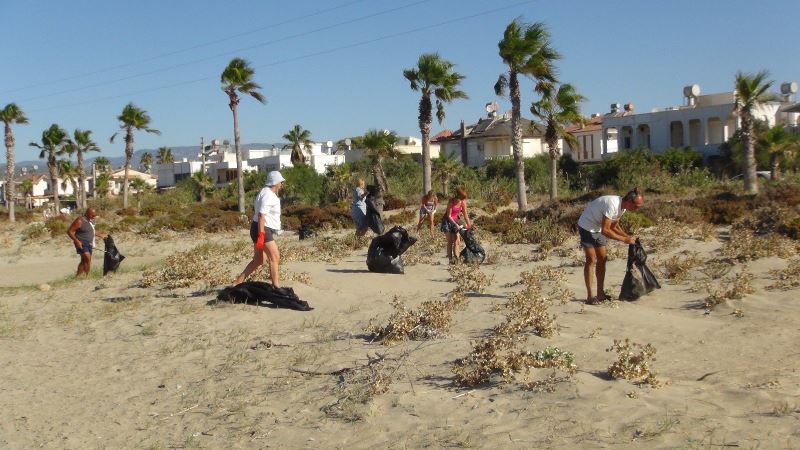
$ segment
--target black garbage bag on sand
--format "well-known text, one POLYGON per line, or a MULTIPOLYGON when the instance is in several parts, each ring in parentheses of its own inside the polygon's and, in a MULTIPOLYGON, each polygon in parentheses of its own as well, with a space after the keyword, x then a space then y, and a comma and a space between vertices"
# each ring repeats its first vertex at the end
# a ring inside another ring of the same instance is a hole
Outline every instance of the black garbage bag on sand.
POLYGON ((372 272, 402 274, 404 273, 404 265, 401 255, 417 241, 415 237, 409 236, 407 230, 399 226, 395 226, 386 233, 376 237, 371 242, 368 250, 367 261, 368 269, 372 272))
POLYGON ((313 309, 307 302, 300 299, 291 288, 275 288, 271 283, 256 281, 247 281, 235 286, 228 287, 221 290, 218 294, 217 299, 221 301, 229 301, 237 303, 242 303, 259 305, 263 302, 268 302, 280 307, 292 309, 300 311, 309 311, 313 309))
POLYGON ((116 271, 121 263, 125 258, 118 250, 111 235, 108 235, 104 240, 105 251, 104 255, 103 272, 104 277, 109 272, 116 272, 116 271))
POLYGON ((479 264, 483 263, 486 257, 485 251, 473 234, 472 231, 465 228, 462 228, 459 233, 465 244, 465 248, 460 253, 461 258, 465 263, 472 264, 479 264))
POLYGON ((383 234, 385 230, 385 227, 379 210, 375 202, 374 198, 371 194, 366 197, 365 201, 366 205, 366 212, 367 224, 372 231, 377 234, 383 234))
POLYGON ((647 254, 638 238, 635 244, 629 245, 626 274, 624 278, 619 297, 620 300, 624 300, 633 301, 648 293, 661 288, 659 283, 652 272, 646 264, 647 258, 647 254), (634 265, 638 271, 633 271, 634 265))

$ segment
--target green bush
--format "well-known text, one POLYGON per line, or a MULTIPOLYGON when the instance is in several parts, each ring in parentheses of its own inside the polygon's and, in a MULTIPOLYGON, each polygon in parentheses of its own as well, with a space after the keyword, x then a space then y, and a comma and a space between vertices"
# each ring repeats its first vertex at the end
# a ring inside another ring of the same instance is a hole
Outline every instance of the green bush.
POLYGON ((628 211, 620 218, 620 224, 627 230, 632 233, 638 233, 642 229, 651 227, 655 225, 653 221, 643 214, 638 212, 628 211))
POLYGON ((46 227, 50 232, 51 236, 56 237, 65 235, 72 221, 69 217, 65 217, 58 215, 48 219, 45 223, 46 227))
POLYGON ((36 239, 42 237, 48 233, 48 229, 44 222, 32 222, 23 229, 22 234, 25 241, 36 239))
POLYGON ((280 172, 286 180, 282 194, 287 204, 307 204, 318 205, 322 204, 324 194, 323 190, 324 184, 324 176, 317 174, 313 168, 308 166, 299 166, 285 169, 280 172))

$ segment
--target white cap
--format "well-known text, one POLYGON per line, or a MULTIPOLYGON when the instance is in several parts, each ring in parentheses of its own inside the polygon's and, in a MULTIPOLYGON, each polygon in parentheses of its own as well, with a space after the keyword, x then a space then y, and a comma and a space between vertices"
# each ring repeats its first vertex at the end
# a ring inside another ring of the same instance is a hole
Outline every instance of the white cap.
POLYGON ((272 171, 268 173, 267 179, 266 186, 270 187, 278 184, 285 181, 285 179, 279 171, 272 171))

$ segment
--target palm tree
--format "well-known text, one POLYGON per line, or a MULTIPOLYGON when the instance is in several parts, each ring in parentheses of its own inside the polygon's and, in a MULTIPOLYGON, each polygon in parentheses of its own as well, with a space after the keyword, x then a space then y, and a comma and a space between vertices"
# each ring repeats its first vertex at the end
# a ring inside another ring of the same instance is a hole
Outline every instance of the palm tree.
MULTIPOLYGON (((120 122, 120 129, 125 132, 125 159, 123 183, 123 208, 128 208, 129 176, 131 161, 134 151, 134 131, 140 130, 158 135, 162 134, 158 130, 150 128, 151 119, 147 112, 131 103, 129 103, 123 108, 122 112, 117 118, 120 122)), ((118 133, 111 136, 110 141, 113 142, 118 133)))
POLYGON ((506 28, 503 39, 498 43, 500 57, 508 67, 508 73, 501 74, 495 86, 496 95, 503 96, 507 87, 512 105, 512 145, 516 168, 518 210, 523 211, 527 209, 527 200, 522 149, 521 114, 520 107, 521 97, 518 76, 523 75, 535 79, 535 92, 543 92, 549 84, 556 82, 553 62, 561 57, 551 46, 549 33, 543 23, 525 24, 515 19, 506 28))
MULTIPOLYGON (((68 181, 73 188, 73 193, 78 201, 78 186, 77 182, 79 178, 79 172, 77 167, 72 164, 72 160, 57 160, 57 167, 58 175, 62 180, 62 189, 66 190, 66 184, 68 181)), ((66 149, 64 153, 69 153, 66 149)), ((65 147, 65 149, 69 147, 65 147)))
POLYGON ((367 151, 367 155, 371 158, 372 164, 372 171, 375 182, 379 190, 379 196, 389 192, 389 187, 382 165, 382 161, 387 158, 395 158, 400 155, 395 145, 397 140, 397 136, 395 132, 386 130, 381 131, 372 129, 365 133, 361 143, 367 151))
POLYGON ((430 136, 432 119, 432 109, 431 94, 436 97, 436 116, 439 124, 441 125, 445 117, 444 105, 458 98, 468 99, 467 94, 459 90, 458 86, 465 76, 453 71, 454 64, 441 58, 438 53, 427 53, 421 55, 418 60, 417 67, 404 70, 404 77, 409 81, 412 90, 422 92, 418 108, 418 122, 422 138, 423 188, 423 195, 431 190, 430 136))
POLYGON ((146 173, 150 173, 152 168, 153 160, 152 154, 148 152, 144 152, 140 157, 140 166, 146 173))
POLYGON ((101 197, 105 197, 109 193, 110 189, 110 183, 111 181, 109 172, 104 171, 98 174, 95 181, 95 186, 94 191, 96 196, 98 193, 101 197))
POLYGON ((780 164, 782 160, 791 159, 800 148, 800 140, 796 135, 789 133, 783 125, 778 124, 767 130, 759 140, 759 144, 763 145, 766 149, 769 155, 770 173, 770 178, 775 181, 780 180, 781 176, 780 164))
POLYGON ((135 193, 137 201, 137 209, 141 209, 141 196, 153 188, 144 180, 135 176, 130 183, 131 188, 135 193))
POLYGON ((445 155, 444 153, 440 153, 439 157, 433 161, 434 178, 442 183, 442 191, 445 197, 449 197, 448 190, 451 179, 456 176, 460 170, 461 166, 460 160, 453 154, 445 155))
POLYGON ((68 140, 65 151, 70 154, 75 153, 77 158, 78 189, 75 194, 76 200, 78 206, 85 209, 87 206, 85 187, 85 175, 84 154, 91 151, 101 151, 97 144, 91 139, 91 131, 76 129, 73 134, 73 138, 68 140))
POLYGON ((294 125, 293 129, 283 135, 283 138, 288 140, 291 144, 292 150, 291 157, 291 161, 294 166, 305 165, 306 161, 305 152, 311 149, 311 133, 309 130, 305 130, 299 125, 294 125))
POLYGON ((174 157, 170 148, 163 146, 158 148, 157 153, 157 160, 158 164, 168 164, 174 162, 174 157))
POLYGON ((213 178, 208 174, 204 172, 197 172, 192 175, 192 180, 199 192, 200 200, 201 204, 205 202, 207 192, 214 188, 213 178))
POLYGON ((30 209, 33 207, 32 200, 30 196, 33 192, 33 184, 32 179, 26 178, 21 181, 20 186, 22 193, 25 197, 26 203, 26 208, 30 209))
POLYGON ((58 192, 57 156, 64 154, 64 147, 68 139, 68 135, 66 131, 56 124, 52 124, 47 130, 43 131, 41 138, 41 143, 32 142, 28 145, 41 149, 39 158, 47 160, 48 171, 50 176, 50 184, 53 196, 56 211, 60 210, 60 204, 58 192))
POLYGON ((756 137, 754 131, 755 122, 754 111, 759 105, 776 99, 775 95, 768 92, 774 81, 767 81, 769 74, 765 69, 754 75, 738 72, 735 81, 735 111, 741 119, 741 132, 744 151, 744 189, 749 194, 758 194, 758 184, 756 176, 756 161, 755 157, 756 137))
POLYGON ((109 159, 101 156, 94 159, 93 163, 95 167, 98 172, 108 172, 112 170, 111 164, 109 159))
POLYGON ((6 191, 9 219, 10 223, 15 221, 15 184, 14 179, 15 161, 14 152, 15 142, 11 126, 13 124, 27 124, 28 120, 23 111, 15 103, 8 103, 0 112, 0 120, 4 122, 6 156, 7 160, 6 169, 6 191))
POLYGON ((329 181, 329 187, 328 192, 331 192, 335 197, 336 201, 340 201, 346 199, 349 191, 352 187, 353 175, 348 164, 341 164, 343 165, 328 166, 327 178, 329 181))
POLYGON ((261 103, 266 103, 266 99, 260 92, 261 86, 253 81, 254 71, 246 60, 239 58, 233 58, 221 74, 222 90, 228 95, 229 101, 229 106, 233 114, 234 130, 234 136, 237 166, 238 200, 238 208, 240 213, 245 213, 245 201, 244 186, 242 170, 242 155, 240 145, 240 135, 238 119, 238 105, 240 100, 238 93, 249 95, 261 103))
POLYGON ((566 132, 566 127, 571 124, 584 122, 580 112, 580 103, 586 100, 585 96, 580 95, 571 84, 562 84, 556 91, 554 86, 545 90, 541 99, 530 106, 531 113, 542 122, 545 128, 545 141, 548 147, 550 159, 550 200, 555 200, 557 196, 557 171, 560 152, 558 142, 561 138, 573 147, 577 149, 577 139, 571 134, 566 132))

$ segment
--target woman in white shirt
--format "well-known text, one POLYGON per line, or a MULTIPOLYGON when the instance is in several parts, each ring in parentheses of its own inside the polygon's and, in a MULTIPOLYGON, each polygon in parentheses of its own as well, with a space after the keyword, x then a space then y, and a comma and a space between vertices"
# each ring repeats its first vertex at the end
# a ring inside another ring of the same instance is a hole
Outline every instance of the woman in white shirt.
POLYGON ((273 171, 268 174, 266 186, 262 189, 256 197, 254 204, 255 211, 251 222, 250 235, 254 243, 254 251, 253 258, 248 264, 240 275, 235 280, 234 285, 241 284, 253 272, 263 264, 265 260, 269 262, 269 268, 271 281, 274 287, 280 287, 279 270, 280 253, 274 237, 281 229, 280 219, 281 211, 280 199, 278 194, 282 188, 285 180, 279 171, 273 171))

